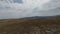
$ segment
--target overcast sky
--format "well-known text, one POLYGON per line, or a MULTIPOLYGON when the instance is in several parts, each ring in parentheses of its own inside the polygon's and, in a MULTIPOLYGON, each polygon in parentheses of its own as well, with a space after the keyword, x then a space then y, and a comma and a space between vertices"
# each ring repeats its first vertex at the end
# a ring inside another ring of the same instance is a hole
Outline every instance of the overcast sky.
POLYGON ((0 0, 0 19, 13 18, 20 18, 25 17, 38 16, 49 16, 60 15, 60 0, 0 0))

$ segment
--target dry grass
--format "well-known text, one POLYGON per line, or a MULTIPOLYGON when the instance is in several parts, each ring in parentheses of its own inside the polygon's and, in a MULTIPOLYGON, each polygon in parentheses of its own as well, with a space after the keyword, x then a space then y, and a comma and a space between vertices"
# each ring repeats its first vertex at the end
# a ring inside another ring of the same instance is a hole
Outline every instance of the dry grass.
POLYGON ((45 19, 10 19, 0 20, 0 34, 25 34, 23 33, 32 34, 30 32, 32 31, 32 27, 39 27, 41 30, 41 34, 46 33, 46 34, 48 33, 44 31, 48 28, 57 28, 57 30, 53 33, 55 34, 59 34, 56 32, 60 32, 60 18, 47 18, 45 19), (59 30, 58 31, 58 29, 59 29, 59 30))

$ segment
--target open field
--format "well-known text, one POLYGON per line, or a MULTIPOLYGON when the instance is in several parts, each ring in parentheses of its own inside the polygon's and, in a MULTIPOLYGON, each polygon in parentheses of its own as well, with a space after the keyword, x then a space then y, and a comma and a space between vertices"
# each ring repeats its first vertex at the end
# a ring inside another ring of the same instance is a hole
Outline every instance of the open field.
POLYGON ((23 19, 6 19, 0 20, 0 34, 59 34, 60 32, 60 18, 33 18, 35 19, 31 18, 32 19, 25 18, 21 18, 23 19))

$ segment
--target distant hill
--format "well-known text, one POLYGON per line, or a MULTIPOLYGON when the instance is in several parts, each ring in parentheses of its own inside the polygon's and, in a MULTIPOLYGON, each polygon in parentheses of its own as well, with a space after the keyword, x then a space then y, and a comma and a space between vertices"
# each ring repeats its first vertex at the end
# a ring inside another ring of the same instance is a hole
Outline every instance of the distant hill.
POLYGON ((60 15, 56 15, 54 16, 36 16, 30 17, 20 18, 23 19, 42 19, 53 18, 60 18, 60 15))

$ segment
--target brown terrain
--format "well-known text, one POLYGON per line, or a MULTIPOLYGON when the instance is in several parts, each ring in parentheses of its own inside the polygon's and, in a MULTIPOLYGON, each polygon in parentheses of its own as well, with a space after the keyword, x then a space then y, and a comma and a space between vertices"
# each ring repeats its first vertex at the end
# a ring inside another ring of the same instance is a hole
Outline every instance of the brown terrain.
POLYGON ((56 17, 58 18, 55 17, 53 18, 28 18, 30 19, 26 18, 16 19, 4 19, 0 20, 0 34, 60 34, 60 17, 56 17))

